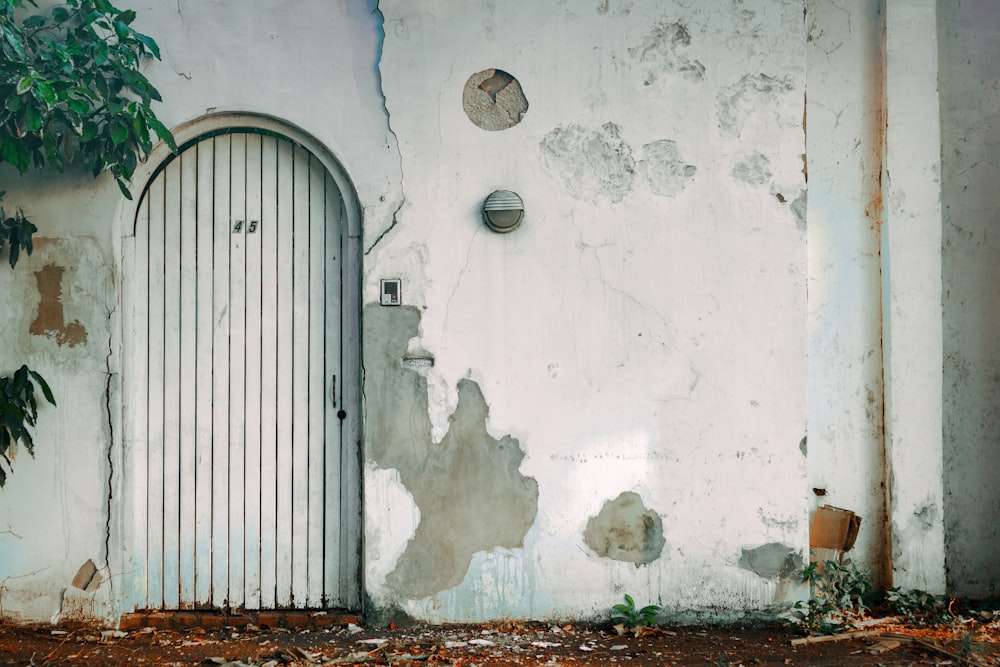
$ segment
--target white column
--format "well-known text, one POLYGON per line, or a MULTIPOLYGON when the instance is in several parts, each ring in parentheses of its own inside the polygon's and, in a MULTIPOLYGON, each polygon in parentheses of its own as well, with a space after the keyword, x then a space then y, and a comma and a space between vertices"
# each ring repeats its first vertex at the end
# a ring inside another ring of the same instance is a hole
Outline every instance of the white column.
POLYGON ((942 308, 940 148, 936 0, 886 0, 886 149, 883 176, 885 218, 882 243, 884 360, 886 379, 886 417, 893 584, 906 589, 920 589, 939 594, 945 592, 942 454, 942 369, 943 341, 942 308))

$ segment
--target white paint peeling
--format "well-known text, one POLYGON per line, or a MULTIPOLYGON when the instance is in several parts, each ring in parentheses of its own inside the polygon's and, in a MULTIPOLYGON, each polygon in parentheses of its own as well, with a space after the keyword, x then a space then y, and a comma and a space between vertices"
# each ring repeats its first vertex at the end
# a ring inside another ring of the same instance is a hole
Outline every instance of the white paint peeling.
MULTIPOLYGON (((882 18, 876 7, 821 3, 791 1, 508 3, 304 2, 293 13, 277 0, 255 0, 236 11, 229 0, 172 3, 124 2, 138 11, 137 26, 157 38, 165 57, 144 70, 164 94, 159 116, 173 128, 217 112, 259 113, 300 129, 336 159, 350 179, 362 219, 361 304, 376 304, 381 277, 402 279, 403 309, 420 330, 392 363, 412 391, 399 393, 422 413, 385 431, 402 442, 365 442, 366 450, 431 467, 457 412, 459 381, 473 379, 487 436, 505 440, 511 478, 537 490, 537 515, 510 543, 473 552, 467 572, 436 573, 452 587, 412 600, 388 583, 430 509, 419 507, 400 470, 364 462, 363 586, 374 606, 438 622, 509 617, 601 617, 626 593, 640 593, 683 621, 770 611, 805 594, 789 579, 768 578, 739 565, 743 551, 777 544, 805 557, 813 486, 866 518, 855 553, 859 563, 888 572, 888 560, 914 584, 942 585, 945 514, 940 468, 940 445, 929 405, 936 385, 926 373, 944 342, 925 335, 941 300, 922 289, 942 276, 917 259, 939 255, 940 203, 933 186, 947 171, 892 148, 940 155, 941 142, 924 132, 936 81, 912 67, 888 89, 890 153, 883 153, 882 18), (634 492, 662 523, 663 553, 641 567, 597 555, 583 540, 587 522, 623 492, 634 492), (530 105, 509 129, 485 131, 469 120, 461 101, 470 75, 496 68, 511 74, 530 105), (889 356, 894 457, 893 524, 884 521, 882 326, 889 315, 900 328, 889 356), (492 234, 481 222, 481 202, 496 189, 512 189, 525 201, 525 224, 509 235, 492 234), (921 226, 880 247, 884 191, 890 223, 921 226), (893 255, 889 309, 881 308, 885 253, 893 255), (880 186, 884 157, 904 165, 880 186), (409 449, 420 461, 392 456, 389 446, 409 449), (889 529, 897 551, 885 553, 889 529)), ((52 240, 13 272, 0 270, 0 371, 26 360, 49 377, 61 405, 44 409, 37 435, 38 459, 18 458, 0 504, 0 591, 3 614, 26 620, 48 619, 60 610, 60 595, 82 562, 94 560, 108 584, 94 594, 93 614, 114 620, 128 596, 123 536, 128 535, 118 379, 123 317, 116 307, 129 276, 119 265, 132 211, 109 178, 37 175, 15 180, 4 170, 5 207, 21 206, 52 240), (62 325, 80 324, 88 338, 73 347, 49 320, 32 336, 40 299, 34 272, 50 264, 62 266, 62 325)), ((932 24, 889 22, 890 66, 930 43, 932 24)), ((363 397, 368 414, 391 414, 374 391, 363 397)), ((361 348, 387 340, 386 331, 365 331, 361 348)))

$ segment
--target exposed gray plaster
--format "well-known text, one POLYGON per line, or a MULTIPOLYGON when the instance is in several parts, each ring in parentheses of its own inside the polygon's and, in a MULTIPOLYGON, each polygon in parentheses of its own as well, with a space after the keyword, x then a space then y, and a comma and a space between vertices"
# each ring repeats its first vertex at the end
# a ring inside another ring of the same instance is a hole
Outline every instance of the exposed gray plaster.
POLYGON ((590 518, 584 532, 585 544, 599 556, 621 561, 630 562, 638 565, 651 563, 660 557, 665 541, 661 519, 655 511, 644 506, 642 499, 636 492, 623 492, 614 500, 606 501, 597 516, 590 518))
POLYGON ((795 548, 779 543, 769 543, 752 549, 743 548, 739 564, 741 568, 751 571, 766 579, 777 579, 789 577, 800 572, 804 564, 801 554, 795 548))
POLYGON ((745 75, 738 82, 721 90, 717 97, 717 102, 720 126, 723 131, 733 136, 739 136, 747 119, 761 114, 763 109, 780 107, 774 101, 781 96, 795 90, 795 85, 787 78, 779 79, 762 74, 745 75))
POLYGON ((628 52, 642 67, 643 76, 642 80, 643 86, 650 86, 657 82, 662 75, 677 73, 690 81, 701 81, 704 76, 705 68, 699 61, 690 59, 687 52, 691 44, 691 36, 686 26, 680 23, 662 23, 656 25, 651 32, 647 34, 637 46, 629 48, 628 52))
POLYGON ((615 202, 620 202, 633 187, 636 168, 631 148, 620 136, 621 127, 609 121, 597 130, 591 130, 576 124, 557 127, 546 134, 540 145, 546 165, 558 174, 568 191, 579 198, 588 200, 603 196, 608 197, 615 202))
POLYGON ((497 440, 486 431, 489 408, 477 383, 465 379, 458 383, 458 405, 449 419, 449 429, 440 443, 433 444, 428 406, 428 389, 425 377, 403 363, 410 339, 419 336, 420 311, 410 306, 386 308, 370 303, 364 311, 365 349, 365 410, 368 427, 367 454, 379 467, 398 469, 401 483, 408 489, 420 511, 420 524, 386 581, 394 591, 404 598, 420 599, 462 583, 474 553, 498 547, 513 548, 522 546, 525 534, 535 520, 539 489, 534 479, 522 476, 518 469, 524 455, 517 440, 507 435, 497 440))
POLYGON ((476 126, 489 131, 498 131, 508 129, 516 125, 521 121, 528 109, 528 102, 518 81, 511 75, 499 69, 487 69, 471 75, 465 85, 462 98, 463 108, 467 116, 476 126))
POLYGON ((804 189, 791 203, 791 209, 796 217, 796 226, 800 232, 805 232, 807 225, 807 209, 808 193, 804 189))
POLYGON ((732 170, 732 176, 736 179, 752 185, 762 185, 770 181, 772 174, 770 167, 770 159, 766 156, 755 152, 755 153, 745 156, 735 164, 732 170))
POLYGON ((651 190, 656 194, 664 196, 673 196, 679 193, 693 177, 697 170, 694 165, 686 164, 681 158, 676 142, 664 139, 643 145, 643 158, 639 164, 641 170, 651 190))

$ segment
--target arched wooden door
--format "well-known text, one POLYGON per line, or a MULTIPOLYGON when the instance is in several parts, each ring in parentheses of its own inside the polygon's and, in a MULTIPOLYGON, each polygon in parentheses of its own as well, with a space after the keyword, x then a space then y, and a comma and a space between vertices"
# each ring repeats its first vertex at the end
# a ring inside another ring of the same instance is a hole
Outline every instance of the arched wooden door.
POLYGON ((160 167, 141 196, 133 233, 123 246, 124 314, 123 392, 129 535, 126 546, 132 596, 125 609, 358 607, 360 516, 355 444, 343 428, 357 378, 343 360, 358 351, 345 350, 345 293, 353 283, 345 257, 346 202, 333 176, 312 152, 282 134, 246 128, 221 130, 190 142, 160 167))

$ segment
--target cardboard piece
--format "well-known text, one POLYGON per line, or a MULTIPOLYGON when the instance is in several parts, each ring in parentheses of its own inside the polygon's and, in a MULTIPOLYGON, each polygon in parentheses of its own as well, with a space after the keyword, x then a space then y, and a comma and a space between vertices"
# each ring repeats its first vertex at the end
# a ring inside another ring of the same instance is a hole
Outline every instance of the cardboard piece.
POLYGON ((831 560, 841 562, 844 552, 849 551, 854 545, 860 528, 861 518, 851 511, 827 505, 823 505, 816 510, 812 521, 810 533, 810 561, 822 563, 831 560))

